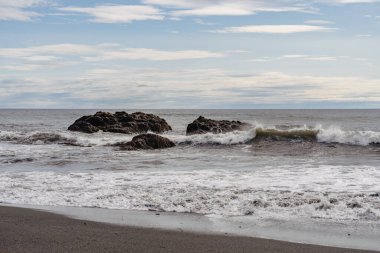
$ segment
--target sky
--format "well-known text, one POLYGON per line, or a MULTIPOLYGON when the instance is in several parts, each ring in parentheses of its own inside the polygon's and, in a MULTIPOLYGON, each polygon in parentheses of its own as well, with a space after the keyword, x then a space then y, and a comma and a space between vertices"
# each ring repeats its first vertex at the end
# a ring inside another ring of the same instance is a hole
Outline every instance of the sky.
POLYGON ((0 108, 115 108, 164 109, 178 108, 249 109, 274 108, 380 108, 380 0, 177 0, 101 1, 97 0, 0 0, 0 108))

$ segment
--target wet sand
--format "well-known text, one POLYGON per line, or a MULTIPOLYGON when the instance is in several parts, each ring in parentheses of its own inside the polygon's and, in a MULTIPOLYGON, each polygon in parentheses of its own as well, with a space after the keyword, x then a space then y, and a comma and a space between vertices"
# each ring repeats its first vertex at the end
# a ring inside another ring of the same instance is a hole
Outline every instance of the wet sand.
POLYGON ((295 253, 299 252, 318 253, 343 253, 376 252, 374 251, 366 251, 300 244, 271 240, 254 238, 203 234, 187 233, 179 231, 166 231, 162 230, 121 226, 71 219, 60 215, 28 209, 0 206, 0 253, 17 252, 135 252, 141 253, 152 252, 171 252, 175 253, 200 252, 262 252, 295 253))

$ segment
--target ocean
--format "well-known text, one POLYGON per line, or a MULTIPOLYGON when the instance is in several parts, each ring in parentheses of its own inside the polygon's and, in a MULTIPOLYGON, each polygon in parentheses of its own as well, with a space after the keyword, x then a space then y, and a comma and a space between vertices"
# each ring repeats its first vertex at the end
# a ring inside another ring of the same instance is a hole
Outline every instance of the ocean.
MULTIPOLYGON (((254 217, 258 219, 325 219, 333 222, 350 221, 364 221, 370 224, 380 221, 380 110, 124 110, 128 112, 142 111, 155 114, 165 119, 174 130, 163 135, 176 143, 176 147, 162 150, 121 151, 111 145, 118 142, 132 140, 132 135, 102 132, 91 134, 67 131, 67 127, 81 116, 93 114, 98 110, 16 110, 1 109, 0 114, 0 202, 9 204, 56 206, 93 207, 97 208, 190 213, 205 215, 211 217, 254 217), (214 119, 239 120, 253 124, 251 129, 222 134, 210 134, 186 136, 186 126, 201 115, 214 119), (290 136, 286 140, 268 139, 261 141, 255 141, 258 131, 270 134, 274 129, 290 136), (316 134, 316 141, 305 140, 291 136, 295 131, 316 134)), ((113 112, 121 110, 101 110, 113 112)))

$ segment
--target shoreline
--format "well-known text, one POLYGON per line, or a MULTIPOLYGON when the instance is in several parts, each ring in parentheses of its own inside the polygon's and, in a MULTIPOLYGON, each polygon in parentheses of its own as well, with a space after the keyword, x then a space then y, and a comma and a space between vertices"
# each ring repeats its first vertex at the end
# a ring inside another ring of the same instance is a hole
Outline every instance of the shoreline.
MULTIPOLYGON (((314 245, 289 242, 228 234, 202 233, 196 230, 192 231, 185 231, 181 229, 175 229, 168 230, 157 228, 140 227, 128 225, 104 223, 72 218, 61 214, 27 208, 2 205, 0 209, 0 252, 27 252, 45 252, 162 252, 285 252, 335 252, 339 253, 350 252, 354 253, 365 252, 377 252, 314 245)), ((151 215, 156 217, 156 212, 151 215)))

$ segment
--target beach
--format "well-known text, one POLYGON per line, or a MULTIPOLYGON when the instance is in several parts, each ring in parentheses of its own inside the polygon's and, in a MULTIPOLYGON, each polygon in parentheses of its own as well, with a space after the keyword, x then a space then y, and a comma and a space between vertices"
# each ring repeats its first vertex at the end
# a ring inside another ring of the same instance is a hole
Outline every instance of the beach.
POLYGON ((35 252, 156 252, 281 253, 380 252, 380 49, 380 0, 132 0, 81 1, 67 0, 0 0, 0 253, 35 252))
POLYGON ((300 244, 272 240, 244 237, 189 233, 178 231, 171 231, 123 226, 72 219, 60 215, 23 208, 6 207, 2 206, 0 210, 0 252, 108 252, 138 252, 142 253, 153 252, 228 252, 280 252, 284 253, 309 252, 342 253, 377 252, 375 251, 366 251, 300 244))

